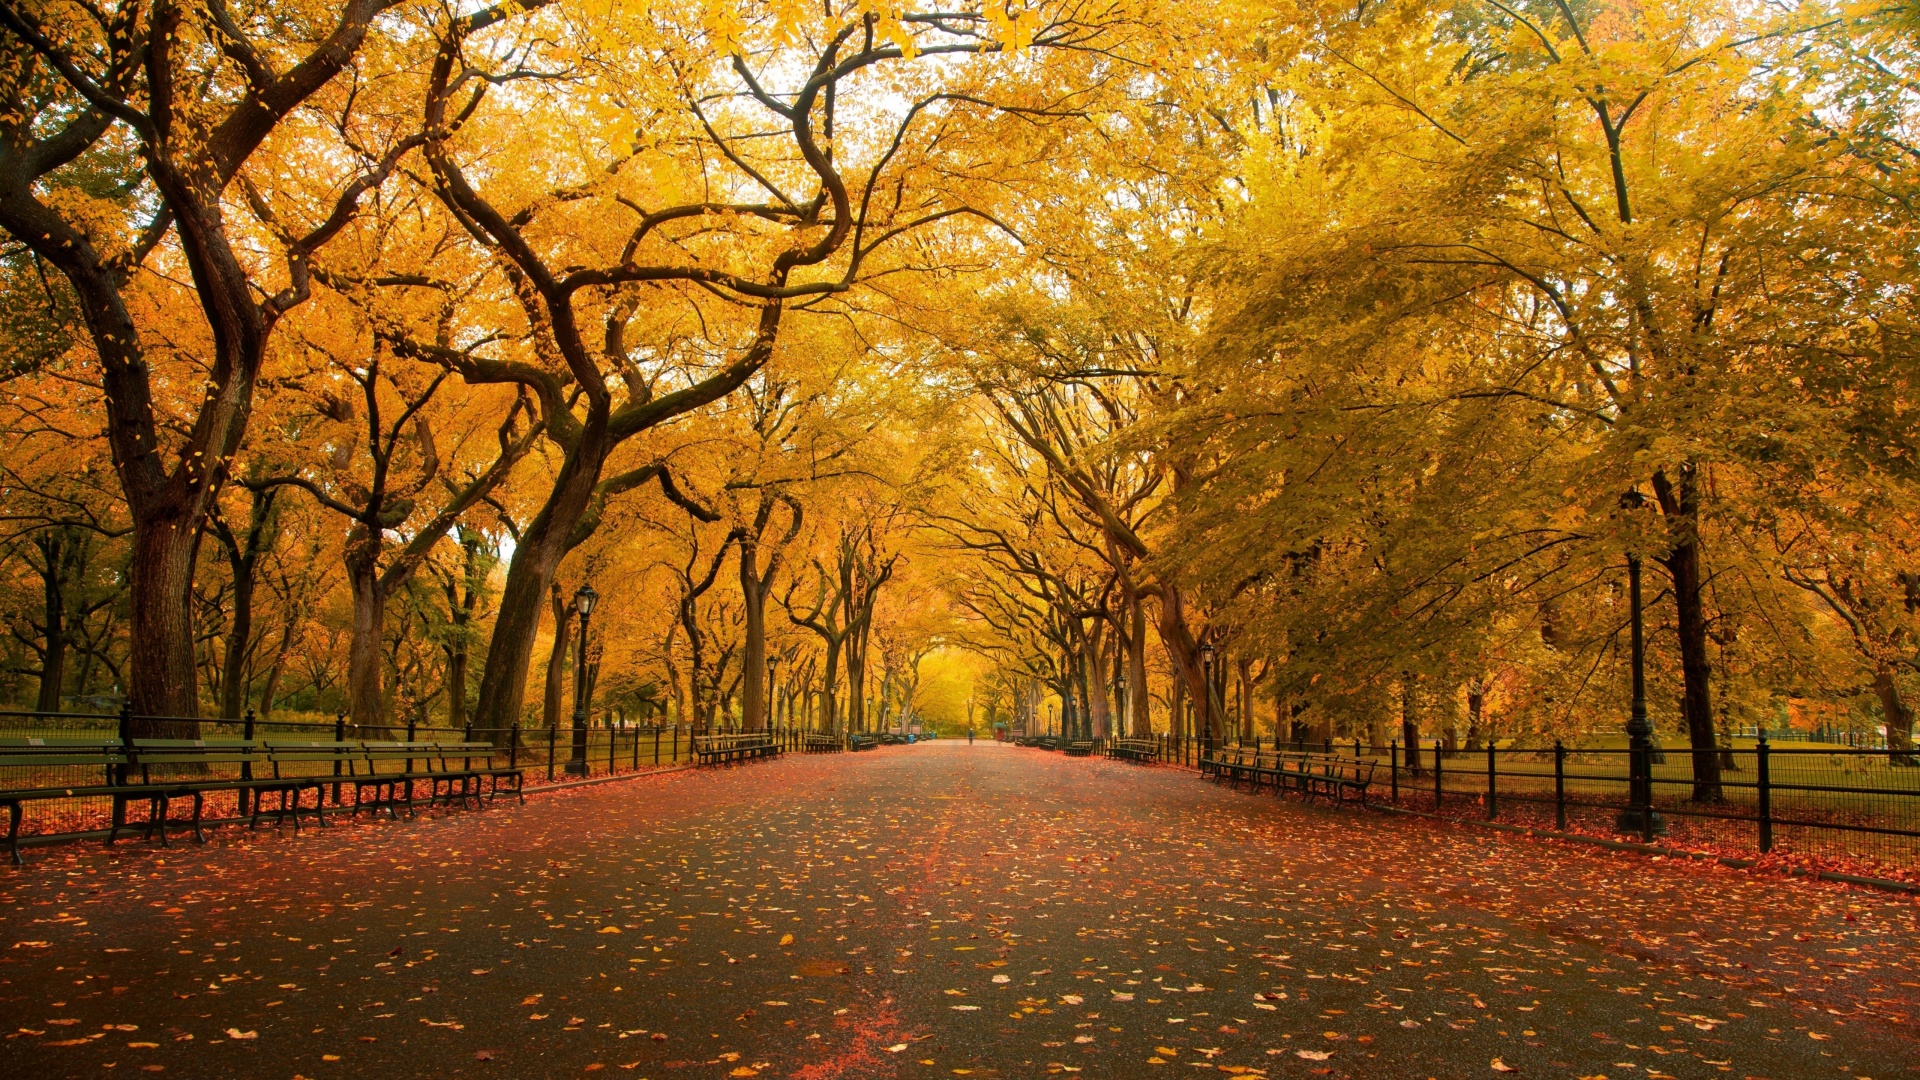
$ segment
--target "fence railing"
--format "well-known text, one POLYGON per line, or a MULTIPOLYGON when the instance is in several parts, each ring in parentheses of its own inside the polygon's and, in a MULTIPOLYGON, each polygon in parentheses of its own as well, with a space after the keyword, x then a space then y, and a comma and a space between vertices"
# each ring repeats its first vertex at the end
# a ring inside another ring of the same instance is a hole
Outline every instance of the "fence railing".
MULTIPOLYGON (((1881 748, 1795 744, 1778 745, 1763 736, 1743 745, 1709 751, 1719 762, 1721 779, 1713 786, 1695 782, 1694 750, 1668 747, 1647 752, 1648 796, 1636 806, 1631 781, 1634 751, 1623 747, 1503 746, 1448 750, 1442 742, 1422 742, 1411 752, 1397 742, 1372 748, 1359 741, 1226 741, 1214 745, 1253 749, 1311 751, 1375 761, 1375 795, 1393 804, 1456 819, 1480 819, 1557 831, 1645 840, 1725 854, 1790 853, 1837 858, 1904 871, 1920 868, 1920 754, 1881 748)), ((1206 747, 1201 740, 1160 733, 1148 737, 1153 761, 1196 769, 1206 747)), ((1026 743, 1055 749, 1061 740, 1034 735, 1026 743)), ((1112 748, 1118 737, 1102 740, 1102 750, 1112 748)), ((1124 738, 1130 748, 1143 740, 1124 738)))
MULTIPOLYGON (((587 726, 581 738, 571 726, 495 728, 402 722, 376 727, 357 726, 342 716, 293 720, 242 718, 170 718, 118 713, 54 713, 0 710, 0 738, 116 739, 165 732, 161 737, 222 740, 354 742, 388 740, 492 743, 524 770, 527 791, 565 782, 669 768, 693 761, 694 726, 686 723, 598 723, 587 726)), ((23 805, 22 838, 82 834, 105 828, 112 815, 112 796, 95 794, 34 800, 23 805)), ((96 787, 115 778, 89 766, 36 764, 29 766, 0 766, 0 790, 96 787)), ((207 797, 207 821, 238 820, 241 806, 236 792, 212 792, 207 797)), ((195 779, 240 779, 253 762, 198 765, 195 779)), ((802 750, 805 730, 781 726, 772 732, 782 750, 802 750)), ((341 761, 313 762, 305 775, 342 775, 341 761)), ((344 782, 325 788, 330 809, 343 807, 344 782)))

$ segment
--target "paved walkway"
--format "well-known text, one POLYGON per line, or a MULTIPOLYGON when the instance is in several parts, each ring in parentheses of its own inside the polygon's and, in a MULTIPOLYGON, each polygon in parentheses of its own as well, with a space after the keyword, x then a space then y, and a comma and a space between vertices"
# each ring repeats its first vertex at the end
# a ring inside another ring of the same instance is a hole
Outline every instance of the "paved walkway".
POLYGON ((1410 1077, 1888 1077, 1920 1075, 1920 909, 1908 899, 1581 849, 1222 790, 1175 771, 1001 747, 942 743, 695 772, 576 790, 515 806, 283 836, 224 834, 209 847, 41 849, 25 871, 0 871, 0 1008, 13 1031, 0 1046, 0 1076, 53 1077, 153 1072, 192 1077, 697 1077, 1196 1076, 1195 1066, 1235 1075, 1410 1077))

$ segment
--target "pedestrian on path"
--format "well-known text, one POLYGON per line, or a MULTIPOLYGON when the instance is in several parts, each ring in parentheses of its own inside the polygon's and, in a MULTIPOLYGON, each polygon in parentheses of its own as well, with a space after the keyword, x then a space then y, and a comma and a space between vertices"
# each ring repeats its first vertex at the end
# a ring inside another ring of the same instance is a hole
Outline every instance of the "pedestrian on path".
POLYGON ((974 727, 970 725, 967 732, 968 746, 973 745, 975 732, 974 727))

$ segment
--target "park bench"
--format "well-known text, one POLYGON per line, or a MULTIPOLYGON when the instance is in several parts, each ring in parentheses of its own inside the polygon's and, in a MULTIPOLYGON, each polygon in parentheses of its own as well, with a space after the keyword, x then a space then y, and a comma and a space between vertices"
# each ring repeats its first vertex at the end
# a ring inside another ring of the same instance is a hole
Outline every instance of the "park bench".
POLYGON ((879 745, 879 740, 877 736, 869 733, 859 733, 848 736, 848 745, 850 750, 855 752, 873 749, 879 745))
POLYGON ((699 735, 693 737, 696 760, 701 765, 727 764, 777 755, 781 750, 769 732, 747 732, 699 735))
POLYGON ((206 794, 233 790, 241 800, 237 808, 248 815, 249 827, 257 827, 261 818, 272 812, 276 827, 291 815, 297 833, 301 792, 310 788, 316 790, 316 817, 320 795, 313 778, 275 770, 271 753, 261 742, 245 739, 133 739, 128 752, 128 768, 121 770, 121 790, 113 794, 114 804, 106 842, 111 844, 123 830, 141 829, 149 840, 157 836, 164 846, 171 800, 191 797, 193 808, 189 824, 196 842, 206 842, 202 828, 206 794), (149 808, 145 822, 128 824, 124 813, 128 802, 144 798, 149 808), (279 795, 279 806, 273 811, 264 811, 264 796, 279 795), (268 775, 255 775, 255 764, 269 765, 268 775), (214 773, 222 769, 232 769, 221 776, 214 773))
POLYGON ((1150 739, 1121 738, 1113 740, 1107 745, 1107 757, 1145 763, 1150 763, 1156 759, 1158 751, 1157 743, 1150 739))
POLYGON ((18 833, 26 802, 115 794, 121 786, 116 782, 128 759, 119 738, 64 738, 0 737, 0 769, 8 770, 6 781, 0 782, 0 804, 6 805, 9 815, 8 844, 11 860, 16 864, 23 862, 18 849, 18 833), (46 770, 75 768, 99 769, 99 783, 63 783, 44 774, 46 770), (13 770, 26 770, 25 775, 16 779, 13 770))
POLYGON ((1201 757, 1201 776, 1226 781, 1233 787, 1244 781, 1256 789, 1264 783, 1276 790, 1295 790, 1310 798, 1324 794, 1338 803, 1352 799, 1364 803, 1372 781, 1375 764, 1372 760, 1301 751, 1264 752, 1249 748, 1217 748, 1201 757))
POLYGON ((1094 746, 1093 742, 1089 740, 1071 740, 1063 743, 1060 748, 1065 755, 1079 757, 1090 756, 1094 746))
POLYGON ((802 751, 808 753, 829 753, 842 751, 844 747, 840 739, 833 734, 821 732, 805 732, 802 736, 802 751))
MULTIPOLYGON (((349 763, 347 783, 354 788, 353 815, 365 808, 376 813, 383 808, 395 819, 402 807, 411 815, 416 804, 416 784, 427 787, 427 805, 464 803, 478 798, 479 772, 471 767, 470 759, 458 765, 450 762, 449 747, 430 741, 369 741, 351 745, 358 747, 349 763)), ((454 757, 469 744, 459 743, 453 745, 454 757)))
POLYGON ((491 802, 499 795, 503 785, 524 804, 524 769, 517 763, 517 746, 507 747, 507 762, 503 765, 495 764, 493 759, 500 750, 493 743, 481 741, 464 741, 457 743, 438 743, 445 763, 458 756, 462 761, 458 771, 472 786, 471 797, 477 808, 479 804, 479 784, 484 781, 489 785, 486 801, 491 802))

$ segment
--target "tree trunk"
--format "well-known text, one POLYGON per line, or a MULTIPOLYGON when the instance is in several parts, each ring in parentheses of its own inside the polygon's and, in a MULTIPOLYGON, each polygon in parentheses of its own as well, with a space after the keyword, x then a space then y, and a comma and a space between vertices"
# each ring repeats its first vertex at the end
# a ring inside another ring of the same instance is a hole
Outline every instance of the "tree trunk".
POLYGON ((1693 802, 1723 803, 1720 760, 1713 722, 1714 715, 1710 690, 1711 666, 1707 646, 1707 624, 1702 597, 1702 559, 1697 530, 1696 480, 1692 465, 1683 466, 1677 488, 1661 473, 1654 474, 1653 487, 1671 529, 1672 545, 1667 556, 1660 560, 1669 570, 1675 592, 1686 720, 1692 752, 1693 802))
MULTIPOLYGON (((1466 748, 1470 753, 1479 750, 1484 731, 1483 724, 1483 716, 1485 695, 1483 690, 1476 684, 1469 687, 1467 697, 1468 716, 1469 720, 1466 748)), ((1488 744, 1493 742, 1488 735, 1488 744)))
POLYGON ((63 568, 67 560, 64 540, 55 529, 50 531, 37 542, 44 562, 42 570, 44 607, 43 644, 36 710, 42 712, 59 712, 64 681, 67 642, 63 568))
POLYGON ((135 522, 129 575, 132 604, 129 629, 128 682, 129 706, 136 718, 132 727, 137 737, 196 738, 199 734, 191 592, 202 531, 198 526, 200 513, 155 515, 135 522))
POLYGON ((1177 738, 1183 738, 1187 735, 1186 716, 1186 681, 1176 672, 1170 688, 1169 732, 1177 738))
POLYGON ((1904 702, 1890 664, 1882 663, 1877 666, 1873 687, 1882 707, 1886 729, 1886 739, 1891 763, 1898 766, 1913 766, 1920 763, 1913 754, 1914 746, 1913 737, 1914 711, 1904 702))
POLYGON ((554 638, 548 661, 543 707, 544 725, 555 730, 564 726, 566 721, 566 704, 564 698, 567 659, 572 623, 567 605, 564 600, 557 582, 549 582, 549 601, 554 622, 554 638))
POLYGON ((1090 738, 1105 738, 1110 732, 1112 710, 1108 696, 1109 675, 1106 642, 1110 635, 1103 633, 1098 634, 1088 651, 1088 661, 1092 669, 1087 679, 1086 691, 1089 705, 1090 738))
POLYGON ((1236 664, 1238 678, 1237 691, 1241 743, 1251 742, 1255 733, 1255 726, 1253 710, 1253 687, 1252 668, 1253 660, 1249 657, 1240 657, 1236 664))
POLYGON ((468 652, 464 642, 456 642, 449 655, 447 676, 449 725, 456 730, 463 730, 467 723, 467 680, 468 652))
POLYGON ((365 553, 364 548, 379 542, 367 539, 364 529, 357 527, 348 543, 349 552, 345 561, 349 588, 353 604, 348 677, 350 718, 355 725, 364 731, 385 729, 382 656, 385 598, 380 587, 376 553, 365 553))
POLYGON ((740 540, 739 579, 743 597, 744 629, 743 666, 741 688, 743 730, 755 733, 767 728, 766 646, 765 625, 765 591, 759 575, 757 538, 744 536, 740 540))
POLYGON ((225 646, 222 671, 220 716, 230 719, 239 719, 245 707, 248 684, 246 668, 252 629, 255 582, 250 561, 243 569, 236 565, 233 584, 232 613, 225 646))
POLYGON ((1129 691, 1129 706, 1132 716, 1132 734, 1138 738, 1146 738, 1152 735, 1151 697, 1146 664, 1146 624, 1144 608, 1137 596, 1129 604, 1132 630, 1128 643, 1127 676, 1129 691))
POLYGON ((860 638, 860 633, 856 630, 848 635, 843 647, 846 672, 846 728, 849 733, 865 732, 865 643, 860 638))
POLYGON ((518 720, 524 699, 542 603, 569 548, 572 534, 590 504, 609 446, 605 406, 591 408, 575 443, 567 455, 545 503, 518 539, 500 598, 499 611, 488 646, 473 718, 478 727, 505 733, 518 720))
POLYGON ((839 718, 837 714, 837 701, 839 672, 842 662, 841 654, 843 650, 842 641, 828 638, 825 648, 825 656, 819 705, 820 730, 827 733, 839 731, 839 718))
POLYGON ((257 707, 259 718, 265 720, 271 713, 285 666, 297 629, 294 611, 290 610, 285 613, 286 622, 282 629, 280 644, 277 648, 274 661, 267 673, 257 707))

